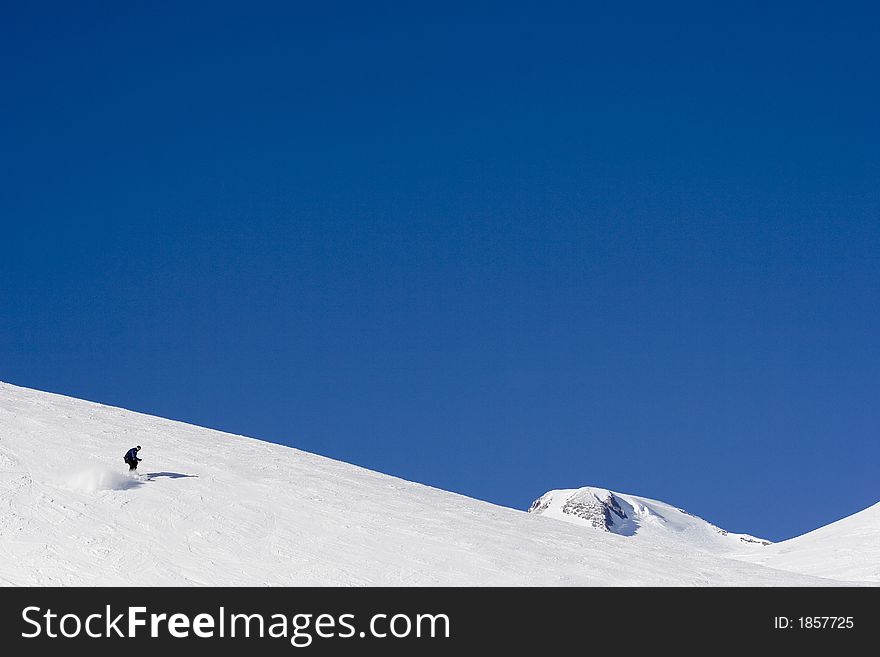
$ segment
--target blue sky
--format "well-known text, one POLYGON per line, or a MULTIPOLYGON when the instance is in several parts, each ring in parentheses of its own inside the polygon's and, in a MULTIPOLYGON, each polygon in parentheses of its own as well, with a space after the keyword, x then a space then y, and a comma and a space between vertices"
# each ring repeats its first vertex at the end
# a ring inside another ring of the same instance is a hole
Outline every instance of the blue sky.
POLYGON ((270 440, 520 509, 550 488, 598 485, 672 502, 727 528, 781 540, 857 511, 880 499, 880 303, 880 57, 876 11, 850 4, 755 2, 732 8, 646 3, 440 3, 412 8, 383 3, 130 3, 6 5, 0 25, 3 100, 0 127, 0 379, 270 440))

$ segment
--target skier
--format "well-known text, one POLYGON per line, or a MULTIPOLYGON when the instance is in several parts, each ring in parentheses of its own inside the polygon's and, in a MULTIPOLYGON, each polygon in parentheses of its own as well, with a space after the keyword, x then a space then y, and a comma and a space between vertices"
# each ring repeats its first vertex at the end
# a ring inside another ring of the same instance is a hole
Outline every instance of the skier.
POLYGON ((124 457, 124 461, 130 466, 130 471, 134 471, 137 469, 137 465, 142 459, 138 458, 137 454, 141 449, 141 445, 136 445, 138 446, 132 448, 126 453, 124 457))

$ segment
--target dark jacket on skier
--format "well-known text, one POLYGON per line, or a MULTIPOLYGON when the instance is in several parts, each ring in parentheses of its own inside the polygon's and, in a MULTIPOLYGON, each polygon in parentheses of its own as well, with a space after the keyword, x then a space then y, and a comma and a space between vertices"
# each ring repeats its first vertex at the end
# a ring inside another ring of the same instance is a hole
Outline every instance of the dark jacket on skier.
POLYGON ((137 464, 143 459, 139 459, 137 455, 142 446, 137 446, 132 448, 126 453, 124 457, 124 461, 130 466, 130 470, 137 470, 137 464))

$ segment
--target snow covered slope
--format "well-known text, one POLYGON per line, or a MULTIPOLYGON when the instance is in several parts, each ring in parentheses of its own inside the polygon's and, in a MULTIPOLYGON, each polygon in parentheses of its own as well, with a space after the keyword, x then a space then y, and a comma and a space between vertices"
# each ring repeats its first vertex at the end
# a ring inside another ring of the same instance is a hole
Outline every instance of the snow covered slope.
POLYGON ((683 510, 662 502, 594 487, 584 487, 578 489, 556 490, 547 493, 533 503, 528 512, 625 536, 635 536, 639 540, 678 542, 689 547, 717 554, 740 553, 746 551, 759 551, 770 545, 769 541, 744 534, 731 533, 683 510))
POLYGON ((880 583, 880 502, 856 514, 798 537, 770 546, 766 551, 741 557, 751 562, 764 564, 776 568, 844 580, 880 583))
POLYGON ((722 557, 666 539, 634 541, 614 533, 600 532, 434 489, 286 447, 56 395, 0 384, 0 583, 23 585, 746 585, 820 585, 837 583, 722 557), (128 477, 121 457, 135 444, 143 445, 141 472, 151 474, 147 482, 128 477))

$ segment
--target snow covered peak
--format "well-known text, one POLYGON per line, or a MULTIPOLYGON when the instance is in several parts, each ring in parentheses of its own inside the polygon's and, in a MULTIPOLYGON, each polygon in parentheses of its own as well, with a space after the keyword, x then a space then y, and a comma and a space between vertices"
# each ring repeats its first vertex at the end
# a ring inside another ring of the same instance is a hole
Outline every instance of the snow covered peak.
POLYGON ((769 546, 771 542, 745 534, 731 533, 679 508, 658 501, 594 487, 583 487, 578 489, 552 490, 539 498, 529 507, 529 512, 620 535, 671 539, 686 542, 702 550, 718 553, 728 553, 746 546, 769 546))
POLYGON ((623 507, 620 500, 609 490, 590 487, 585 487, 571 491, 550 491, 530 505, 529 512, 556 517, 561 513, 566 520, 570 518, 604 531, 627 535, 635 533, 634 510, 629 507, 629 514, 623 507))

